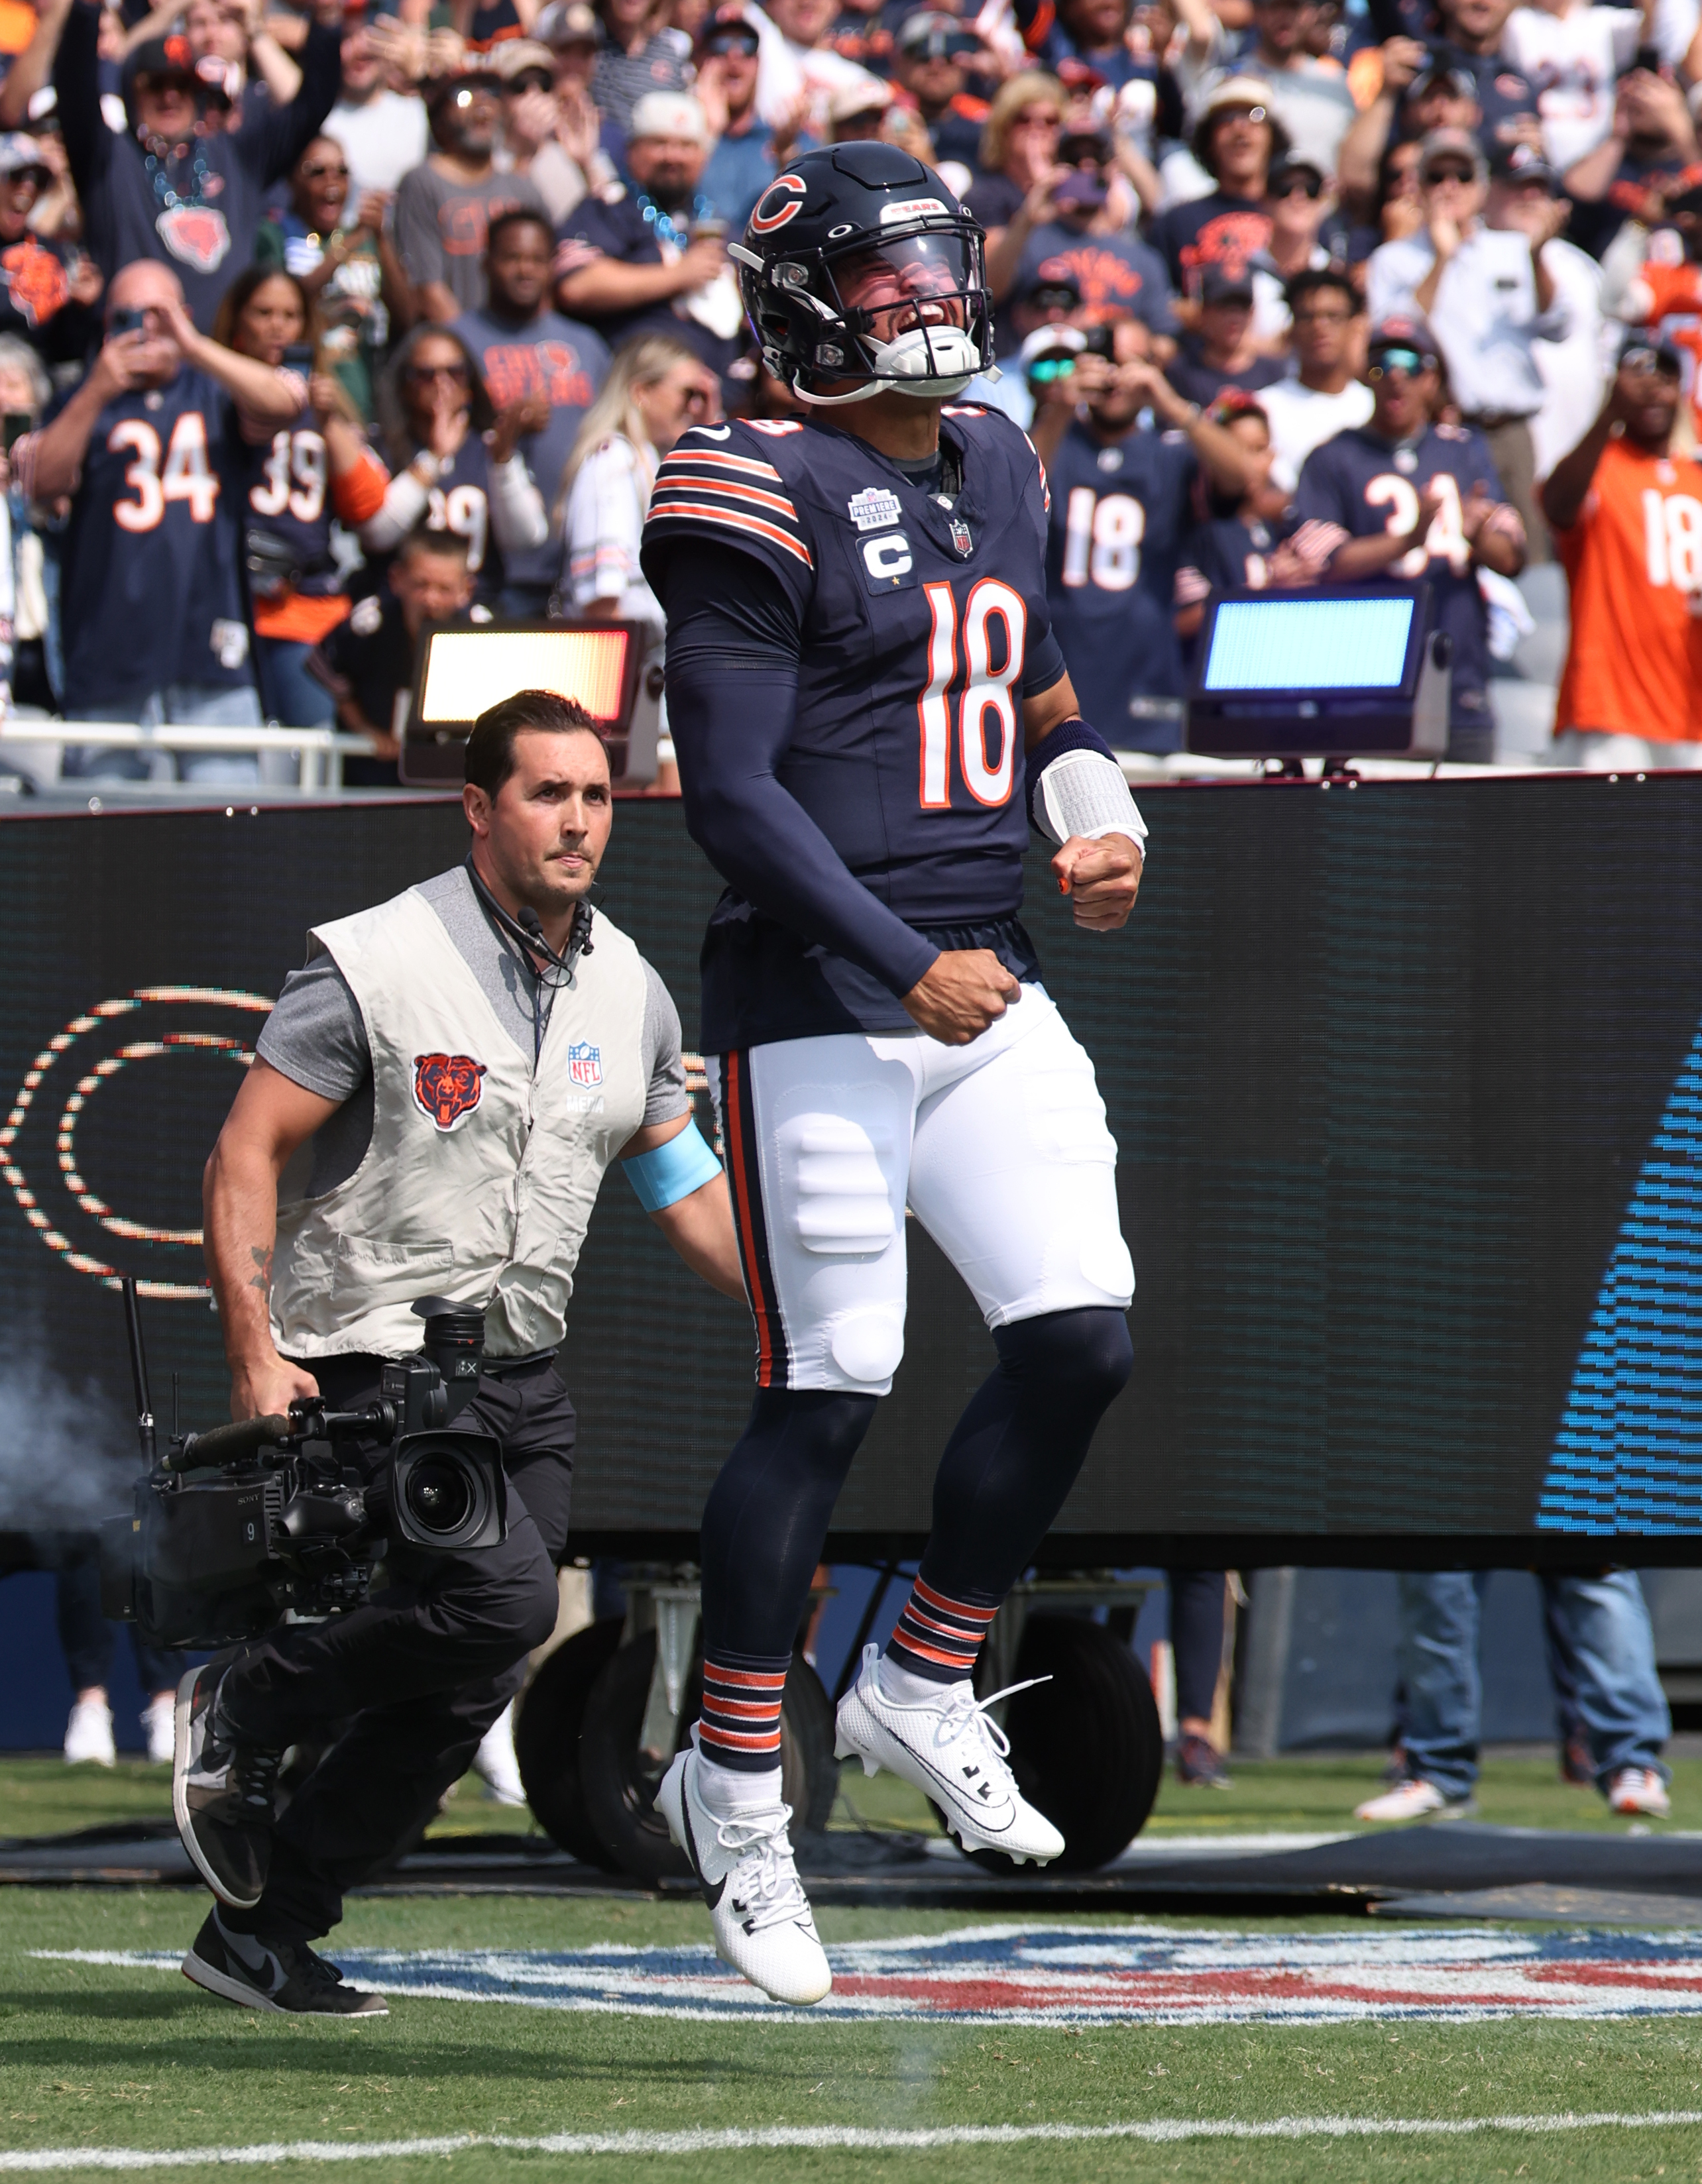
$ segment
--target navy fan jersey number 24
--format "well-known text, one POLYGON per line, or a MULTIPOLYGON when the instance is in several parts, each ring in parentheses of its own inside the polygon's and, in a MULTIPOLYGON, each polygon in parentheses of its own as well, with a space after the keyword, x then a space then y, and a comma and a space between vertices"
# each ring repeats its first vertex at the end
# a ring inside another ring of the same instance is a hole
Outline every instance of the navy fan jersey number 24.
POLYGON ((961 469, 961 488, 947 507, 862 441, 823 423, 756 421, 691 429, 661 465, 645 537, 648 568, 671 540, 685 538, 751 554, 778 577, 797 616, 801 641, 795 725, 776 777, 824 833, 847 867, 900 917, 919 928, 1010 916, 1019 905, 1027 824, 1022 794, 1024 671, 1050 628, 1043 571, 1048 500, 1037 460, 1024 436, 1003 416, 965 406, 943 411, 942 444, 961 469))

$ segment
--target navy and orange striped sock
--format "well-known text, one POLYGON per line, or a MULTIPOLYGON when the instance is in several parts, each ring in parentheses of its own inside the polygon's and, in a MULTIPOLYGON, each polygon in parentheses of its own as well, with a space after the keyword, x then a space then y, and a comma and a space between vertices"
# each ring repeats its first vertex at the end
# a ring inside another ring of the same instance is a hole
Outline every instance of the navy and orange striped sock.
POLYGON ((766 1773, 779 1767, 781 1746, 780 1719, 789 1658, 767 1659, 741 1656, 734 1660, 705 1658, 699 1742, 702 1756, 720 1767, 743 1773, 766 1773))
POLYGON ((888 1656, 899 1668, 939 1685, 958 1681, 972 1676, 979 1650, 996 1612, 996 1605, 977 1604, 949 1595, 917 1576, 888 1646, 888 1656))

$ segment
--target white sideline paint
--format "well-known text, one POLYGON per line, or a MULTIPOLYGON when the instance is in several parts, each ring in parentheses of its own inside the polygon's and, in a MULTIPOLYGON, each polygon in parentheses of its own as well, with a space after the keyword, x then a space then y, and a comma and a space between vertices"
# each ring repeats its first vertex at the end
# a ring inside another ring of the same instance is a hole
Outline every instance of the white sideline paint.
POLYGON ((0 2173, 54 2173, 84 2170, 131 2171, 197 2165, 267 2165, 287 2160, 319 2164, 446 2156, 480 2148, 566 2156, 691 2156, 723 2152, 777 2150, 893 2151, 1032 2142, 1128 2141, 1164 2145, 1204 2138, 1236 2141, 1457 2137, 1488 2133, 1549 2134, 1598 2129, 1647 2129, 1702 2126, 1701 2111, 1568 2113, 1464 2119, 1291 2117, 1261 2122, 1233 2120, 1158 2120, 1104 2125, 967 2126, 897 2131, 834 2126, 669 2132, 569 2133, 531 2137, 470 2133, 451 2137, 355 2143, 310 2141, 176 2150, 63 2148, 0 2153, 0 2173))

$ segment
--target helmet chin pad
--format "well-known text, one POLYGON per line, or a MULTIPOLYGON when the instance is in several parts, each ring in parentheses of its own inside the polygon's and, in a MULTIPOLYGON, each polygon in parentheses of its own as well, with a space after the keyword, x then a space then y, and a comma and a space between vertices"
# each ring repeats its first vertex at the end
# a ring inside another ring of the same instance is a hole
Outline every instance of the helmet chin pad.
POLYGON ((921 400, 951 398, 963 392, 981 366, 979 348, 963 329, 946 326, 910 330, 890 343, 880 343, 865 337, 862 343, 875 376, 852 392, 830 397, 812 393, 799 385, 795 390, 801 399, 815 406, 839 406, 865 400, 888 390, 921 400))

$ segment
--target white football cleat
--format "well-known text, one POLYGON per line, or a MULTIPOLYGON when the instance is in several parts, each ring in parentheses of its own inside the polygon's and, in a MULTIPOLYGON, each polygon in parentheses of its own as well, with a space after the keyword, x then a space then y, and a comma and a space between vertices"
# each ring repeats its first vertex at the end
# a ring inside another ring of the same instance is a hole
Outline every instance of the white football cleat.
POLYGON ((937 1686, 938 1697, 903 1704, 885 1694, 879 1678, 879 1648, 867 1644, 857 1681, 838 1708, 835 1757, 859 1757, 868 1775, 882 1765, 920 1789, 943 1811, 946 1828, 965 1851, 979 1847, 1004 1852, 1016 1862, 1047 1863, 1065 1850, 1064 1839, 1052 1822, 1021 1796, 1007 1761, 1009 1741, 985 1711, 996 1700, 1044 1679, 1030 1680, 978 1702, 968 1680, 937 1686))
POLYGON ((175 1757, 175 1691, 158 1694, 142 1711, 140 1719, 144 1733, 148 1763, 155 1765, 170 1765, 175 1757))
POLYGON ((1666 1819, 1671 1816, 1671 1803, 1666 1786, 1656 1770, 1632 1766, 1618 1769, 1608 1782, 1606 1794, 1612 1811, 1630 1816, 1638 1815, 1666 1819))
POLYGON ((112 1711, 103 1699, 90 1698, 75 1701, 69 1718, 63 1746, 63 1758, 68 1764, 91 1763, 109 1768, 116 1763, 112 1711))
POLYGON ((806 1897, 797 1875, 787 1830, 791 1808, 782 1803, 718 1814, 706 1804, 698 1791, 699 1753, 691 1747, 677 1753, 655 1801, 675 1842, 686 1852, 710 1910, 718 1956, 775 2001, 801 2006, 818 2003, 831 1991, 831 1975, 806 1897))
POLYGON ((484 1736, 474 1756, 471 1768, 483 1780, 486 1797, 507 1807, 524 1807, 527 1801, 517 1764, 513 1740, 513 1706, 511 1702, 484 1736))

